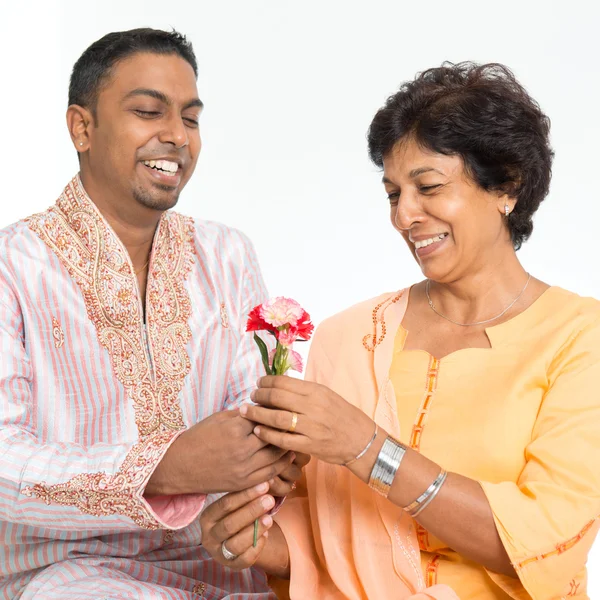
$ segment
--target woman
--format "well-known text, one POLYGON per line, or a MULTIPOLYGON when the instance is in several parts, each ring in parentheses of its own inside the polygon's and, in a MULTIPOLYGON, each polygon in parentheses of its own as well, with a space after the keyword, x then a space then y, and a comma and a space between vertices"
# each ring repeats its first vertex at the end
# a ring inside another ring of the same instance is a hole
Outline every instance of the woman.
POLYGON ((497 65, 458 64, 431 69, 403 86, 375 116, 368 134, 371 159, 382 168, 392 224, 402 236, 427 279, 405 290, 362 303, 322 323, 313 340, 307 381, 265 377, 243 414, 258 424, 254 431, 263 441, 315 457, 306 469, 306 486, 284 504, 273 525, 268 515, 260 528, 270 534, 254 550, 245 528, 257 506, 238 495, 236 506, 205 518, 205 539, 216 556, 219 528, 226 524, 225 548, 279 576, 290 576, 290 598, 398 598, 399 581, 411 560, 410 545, 418 540, 423 578, 412 591, 434 584, 450 585, 461 599, 587 598, 585 562, 598 528, 600 509, 600 400, 595 386, 600 377, 600 303, 543 283, 526 272, 515 253, 532 232, 532 216, 548 192, 553 154, 549 145, 549 121, 507 68, 497 65))

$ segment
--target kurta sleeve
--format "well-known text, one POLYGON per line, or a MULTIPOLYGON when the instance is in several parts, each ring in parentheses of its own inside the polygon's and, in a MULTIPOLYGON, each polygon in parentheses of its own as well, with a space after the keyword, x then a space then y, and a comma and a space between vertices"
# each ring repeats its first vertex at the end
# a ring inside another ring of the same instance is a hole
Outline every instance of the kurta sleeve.
POLYGON ((196 517, 205 497, 176 497, 148 502, 143 496, 147 481, 171 444, 181 432, 160 433, 134 443, 115 444, 98 443, 86 447, 76 443, 61 442, 45 443, 37 430, 33 398, 34 374, 26 348, 22 316, 17 302, 8 285, 0 279, 0 434, 0 520, 21 524, 70 531, 104 531, 170 528, 175 529, 184 527, 196 517))
POLYGON ((520 581, 489 572, 493 580, 514 598, 529 598, 523 589, 535 600, 543 600, 577 594, 578 579, 598 529, 600 510, 600 396, 598 392, 600 377, 600 320, 589 323, 572 336, 549 365, 547 387, 534 428, 531 441, 525 449, 526 464, 517 482, 481 483, 492 509, 499 534, 520 581))
MULTIPOLYGON (((252 243, 244 234, 236 230, 231 230, 232 239, 227 243, 237 249, 232 258, 232 269, 241 267, 240 273, 235 276, 239 281, 237 288, 237 297, 232 298, 238 309, 235 319, 229 326, 236 327, 241 338, 230 374, 227 397, 225 408, 230 409, 238 408, 244 403, 249 401, 250 394, 256 387, 257 380, 265 374, 260 353, 251 333, 246 333, 247 318, 252 308, 267 301, 268 297, 266 286, 261 271, 257 255, 252 243)), ((267 345, 274 345, 272 336, 264 334, 263 338, 267 345)))

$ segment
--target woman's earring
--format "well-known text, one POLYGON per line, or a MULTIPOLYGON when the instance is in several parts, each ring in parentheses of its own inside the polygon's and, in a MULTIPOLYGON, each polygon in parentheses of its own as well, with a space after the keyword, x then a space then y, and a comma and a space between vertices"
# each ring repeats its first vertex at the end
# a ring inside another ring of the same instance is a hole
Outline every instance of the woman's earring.
POLYGON ((504 208, 505 212, 505 216, 508 218, 510 213, 510 209, 508 204, 506 203, 504 208))

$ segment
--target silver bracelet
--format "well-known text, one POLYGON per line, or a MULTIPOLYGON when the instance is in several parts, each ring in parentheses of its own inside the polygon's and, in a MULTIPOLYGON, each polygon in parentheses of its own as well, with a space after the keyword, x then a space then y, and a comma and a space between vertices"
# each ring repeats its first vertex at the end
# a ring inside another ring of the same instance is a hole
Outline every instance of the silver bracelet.
POLYGON ((421 511, 425 509, 438 493, 446 479, 447 475, 447 471, 442 468, 439 474, 430 486, 413 502, 404 508, 405 511, 409 513, 411 517, 416 517, 421 511))
POLYGON ((348 466, 352 464, 364 456, 371 446, 375 440, 377 436, 378 432, 378 426, 379 425, 375 424, 375 429, 374 433, 372 437, 364 449, 354 458, 344 464, 344 466, 348 466))
POLYGON ((369 486, 378 493, 387 498, 392 484, 406 451, 406 447, 389 436, 385 441, 374 464, 369 481, 369 486))

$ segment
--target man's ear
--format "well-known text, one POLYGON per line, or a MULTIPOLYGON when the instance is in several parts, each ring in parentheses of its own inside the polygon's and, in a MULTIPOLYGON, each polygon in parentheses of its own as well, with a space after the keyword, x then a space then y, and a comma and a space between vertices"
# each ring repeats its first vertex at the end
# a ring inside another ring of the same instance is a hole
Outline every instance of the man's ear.
POLYGON ((81 153, 89 150, 90 140, 90 128, 93 123, 93 116, 88 109, 78 105, 70 105, 67 110, 66 116, 69 133, 77 152, 81 153))

